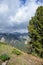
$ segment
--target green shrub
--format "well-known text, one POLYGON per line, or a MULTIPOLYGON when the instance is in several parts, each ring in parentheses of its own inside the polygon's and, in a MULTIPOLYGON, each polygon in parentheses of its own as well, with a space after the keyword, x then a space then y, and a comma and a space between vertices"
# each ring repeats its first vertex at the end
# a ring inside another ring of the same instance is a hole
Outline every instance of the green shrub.
POLYGON ((0 59, 3 61, 9 60, 11 58, 6 54, 2 54, 1 56, 0 54, 0 59))
POLYGON ((15 49, 13 49, 12 53, 17 54, 15 55, 20 55, 21 53, 19 50, 15 49))

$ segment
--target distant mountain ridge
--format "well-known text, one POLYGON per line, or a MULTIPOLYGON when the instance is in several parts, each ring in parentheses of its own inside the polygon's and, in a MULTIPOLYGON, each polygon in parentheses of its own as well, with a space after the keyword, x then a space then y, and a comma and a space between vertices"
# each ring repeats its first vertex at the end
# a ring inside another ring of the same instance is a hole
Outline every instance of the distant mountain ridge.
POLYGON ((24 37, 27 38, 24 36, 28 36, 28 33, 21 33, 16 32, 12 33, 0 33, 0 41, 2 37, 6 40, 10 41, 11 40, 20 40, 21 36, 23 39, 24 37))

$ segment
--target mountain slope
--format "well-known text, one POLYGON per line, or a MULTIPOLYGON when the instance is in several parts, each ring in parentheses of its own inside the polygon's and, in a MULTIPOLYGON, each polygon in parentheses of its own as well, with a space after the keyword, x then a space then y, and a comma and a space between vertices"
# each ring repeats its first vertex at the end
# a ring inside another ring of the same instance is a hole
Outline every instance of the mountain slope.
POLYGON ((8 65, 42 65, 43 63, 43 59, 42 59, 38 57, 33 56, 29 54, 27 54, 21 51, 22 54, 18 56, 17 55, 12 53, 13 49, 15 49, 15 48, 9 45, 3 44, 5 43, 0 43, 0 55, 4 53, 7 53, 10 57, 10 61, 9 59, 8 65))
POLYGON ((27 52, 27 47, 25 43, 25 41, 26 43, 28 39, 29 41, 28 37, 28 33, 21 33, 16 32, 12 33, 0 33, 0 42, 5 42, 17 48, 26 52, 27 52))

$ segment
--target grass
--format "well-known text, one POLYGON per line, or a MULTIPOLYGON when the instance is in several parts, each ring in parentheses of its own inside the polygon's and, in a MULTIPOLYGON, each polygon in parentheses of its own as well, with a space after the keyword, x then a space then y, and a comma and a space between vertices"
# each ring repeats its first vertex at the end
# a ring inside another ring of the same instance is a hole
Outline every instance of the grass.
POLYGON ((17 49, 13 49, 12 53, 17 55, 21 55, 21 51, 17 49))
POLYGON ((2 54, 6 54, 11 55, 12 51, 14 48, 11 46, 5 43, 1 43, 0 41, 0 56, 2 54))
MULTIPOLYGON (((0 41, 0 56, 3 54, 7 54, 10 58, 10 59, 7 65, 42 65, 43 61, 43 59, 33 56, 29 54, 23 52, 9 45, 5 43, 1 43, 0 41), (35 62, 35 63, 34 64, 34 62, 35 62)), ((0 62, 1 64, 1 60, 0 62)))

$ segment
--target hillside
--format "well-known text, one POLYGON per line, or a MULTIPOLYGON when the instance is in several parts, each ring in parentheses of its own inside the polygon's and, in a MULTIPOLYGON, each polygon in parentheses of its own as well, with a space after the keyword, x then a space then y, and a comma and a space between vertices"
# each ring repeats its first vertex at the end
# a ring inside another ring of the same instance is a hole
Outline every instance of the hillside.
POLYGON ((14 33, 0 33, 0 42, 6 42, 6 43, 11 45, 23 51, 27 52, 27 48, 26 43, 29 39, 30 40, 28 36, 28 33, 20 33, 16 32, 14 33))
MULTIPOLYGON (((0 55, 4 53, 8 54, 10 57, 10 59, 7 65, 43 65, 43 59, 42 59, 38 57, 33 56, 29 54, 27 54, 19 50, 21 53, 20 55, 13 54, 12 52, 15 48, 7 44, 1 43, 0 44, 0 55)), ((0 63, 1 63, 1 62, 0 61, 0 63)))

